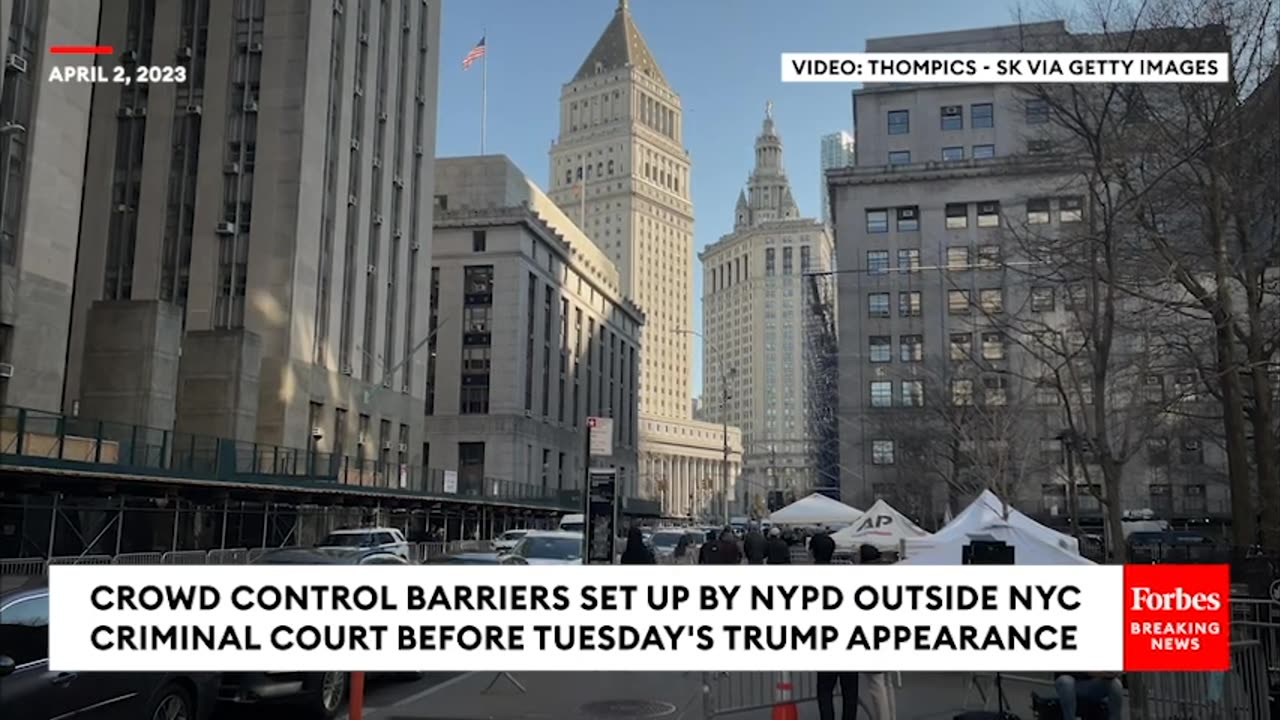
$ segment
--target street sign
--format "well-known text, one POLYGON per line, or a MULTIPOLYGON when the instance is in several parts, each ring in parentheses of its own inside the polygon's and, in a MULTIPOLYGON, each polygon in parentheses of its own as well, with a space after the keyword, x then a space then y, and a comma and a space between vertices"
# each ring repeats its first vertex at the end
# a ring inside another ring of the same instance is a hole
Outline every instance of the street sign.
POLYGON ((584 542, 586 546, 586 564, 613 564, 616 551, 615 545, 618 532, 617 521, 618 515, 617 468, 592 468, 589 470, 588 487, 585 496, 584 519, 584 542))
POLYGON ((587 424, 589 431, 589 456, 594 457, 611 457, 613 453, 613 419, 605 417, 587 417, 587 424))
POLYGON ((444 473, 444 493, 455 494, 458 490, 457 472, 452 470, 446 470, 444 473))

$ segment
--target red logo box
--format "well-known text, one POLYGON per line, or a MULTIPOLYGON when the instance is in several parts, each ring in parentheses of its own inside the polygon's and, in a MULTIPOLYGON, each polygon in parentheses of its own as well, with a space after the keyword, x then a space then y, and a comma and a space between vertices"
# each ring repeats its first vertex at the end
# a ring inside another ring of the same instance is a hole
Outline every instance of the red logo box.
POLYGON ((1124 600, 1125 643, 1124 670, 1135 672, 1198 671, 1227 671, 1230 667, 1230 571, 1227 565, 1156 565, 1125 565, 1124 600))

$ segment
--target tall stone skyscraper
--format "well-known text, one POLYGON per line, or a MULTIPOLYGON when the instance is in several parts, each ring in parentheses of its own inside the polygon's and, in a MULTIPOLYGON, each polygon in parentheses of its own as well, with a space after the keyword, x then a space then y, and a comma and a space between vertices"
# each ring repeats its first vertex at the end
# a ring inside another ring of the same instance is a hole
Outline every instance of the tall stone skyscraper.
POLYGON ((640 305, 646 314, 640 374, 641 449, 640 492, 664 499, 664 509, 678 515, 703 514, 718 504, 727 465, 731 498, 739 443, 737 430, 692 420, 692 391, 694 223, 689 181, 692 162, 684 147, 681 103, 633 21, 627 0, 620 0, 613 17, 569 83, 562 87, 560 137, 551 150, 550 196, 614 262, 620 272, 623 292, 640 305))
POLYGON ((832 222, 829 195, 827 188, 826 173, 829 169, 849 167, 854 164, 854 136, 845 130, 826 135, 821 138, 820 177, 819 195, 822 203, 822 221, 829 226, 832 222))

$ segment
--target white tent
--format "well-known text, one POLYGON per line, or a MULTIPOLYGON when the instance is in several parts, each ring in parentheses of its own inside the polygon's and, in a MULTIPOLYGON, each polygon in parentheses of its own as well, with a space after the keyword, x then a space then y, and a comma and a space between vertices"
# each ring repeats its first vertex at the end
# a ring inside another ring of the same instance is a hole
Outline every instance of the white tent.
POLYGON ((927 537, 928 533, 894 508, 883 499, 878 499, 857 522, 833 534, 832 538, 839 548, 846 549, 851 547, 856 548, 865 545, 871 545, 880 549, 898 550, 902 540, 927 537))
POLYGON ((1013 508, 1009 506, 1006 517, 1002 502, 995 494, 988 490, 981 495, 946 526, 934 534, 925 538, 907 539, 905 543, 906 555, 911 556, 936 547, 964 544, 963 539, 992 525, 1008 525, 1025 531, 1043 543, 1060 548, 1072 554, 1079 555, 1079 543, 1076 539, 1045 526, 1013 508))
POLYGON ((1015 565, 1085 565, 1093 562, 1057 545, 1043 542, 1036 534, 1022 527, 996 522, 947 543, 935 545, 899 563, 907 565, 962 565, 962 547, 974 540, 1001 541, 1015 548, 1015 565))
POLYGON ((846 524, 854 522, 864 514, 859 510, 819 493, 814 493, 774 512, 768 518, 770 523, 778 525, 811 525, 846 524))

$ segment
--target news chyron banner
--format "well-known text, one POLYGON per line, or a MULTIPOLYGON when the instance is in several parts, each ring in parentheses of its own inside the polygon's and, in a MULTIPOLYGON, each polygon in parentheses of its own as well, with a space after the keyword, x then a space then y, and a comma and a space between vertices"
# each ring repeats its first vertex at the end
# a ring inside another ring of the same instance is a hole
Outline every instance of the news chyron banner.
POLYGON ((259 566, 241 567, 51 566, 50 666, 53 671, 565 671, 757 671, 763 668, 838 671, 1226 671, 1229 667, 1229 574, 1226 566, 793 566, 259 566))

